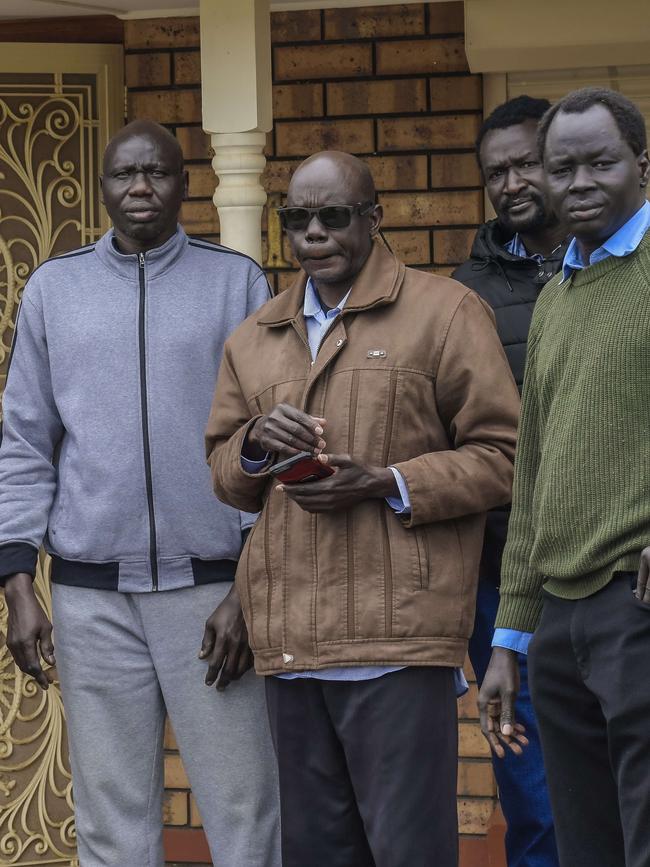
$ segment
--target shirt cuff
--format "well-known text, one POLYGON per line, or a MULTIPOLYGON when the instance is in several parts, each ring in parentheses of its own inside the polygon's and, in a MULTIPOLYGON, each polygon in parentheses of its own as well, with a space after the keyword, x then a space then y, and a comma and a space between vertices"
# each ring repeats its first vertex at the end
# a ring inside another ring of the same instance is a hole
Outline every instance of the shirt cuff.
POLYGON ((389 506, 394 510, 397 515, 408 515, 411 511, 411 507, 410 500, 406 483, 402 475, 396 468, 391 466, 389 468, 392 472, 399 490, 399 496, 393 496, 385 498, 389 506))
POLYGON ((268 452, 264 459, 257 461, 246 458, 242 456, 240 457, 241 465, 245 472, 252 474, 260 473, 266 466, 270 457, 268 452))
POLYGON ((502 647, 526 655, 528 651, 528 646, 533 636, 533 633, 523 632, 511 629, 501 628, 496 628, 494 634, 492 644, 493 647, 502 647))

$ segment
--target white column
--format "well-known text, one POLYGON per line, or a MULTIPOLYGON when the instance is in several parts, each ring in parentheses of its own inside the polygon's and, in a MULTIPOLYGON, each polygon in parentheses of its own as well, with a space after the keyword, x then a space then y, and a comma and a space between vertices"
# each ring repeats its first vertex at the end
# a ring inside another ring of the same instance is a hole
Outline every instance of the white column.
POLYGON ((261 215, 267 196, 259 180, 266 162, 263 152, 267 133, 272 128, 272 95, 270 21, 269 0, 200 0, 203 127, 210 136, 215 155, 211 163, 220 181, 213 198, 219 212, 221 243, 241 251, 261 262, 261 215))

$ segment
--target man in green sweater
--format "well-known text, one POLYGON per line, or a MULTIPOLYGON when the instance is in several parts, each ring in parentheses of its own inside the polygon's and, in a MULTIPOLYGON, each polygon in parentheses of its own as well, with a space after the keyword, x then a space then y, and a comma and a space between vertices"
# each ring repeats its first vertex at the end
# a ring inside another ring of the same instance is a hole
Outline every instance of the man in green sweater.
MULTIPOLYGON (((647 867, 649 861, 650 781, 650 678, 645 677, 650 648, 650 422, 650 204, 646 200, 649 167, 644 120, 637 107, 616 92, 591 87, 569 94, 545 113, 539 133, 551 205, 574 236, 559 273, 544 289, 536 306, 529 338, 511 520, 504 558, 497 628, 535 634, 529 649, 530 686, 540 731, 562 867, 647 867)), ((521 742, 513 711, 518 686, 516 653, 495 646, 479 699, 483 732, 497 755, 521 742)))

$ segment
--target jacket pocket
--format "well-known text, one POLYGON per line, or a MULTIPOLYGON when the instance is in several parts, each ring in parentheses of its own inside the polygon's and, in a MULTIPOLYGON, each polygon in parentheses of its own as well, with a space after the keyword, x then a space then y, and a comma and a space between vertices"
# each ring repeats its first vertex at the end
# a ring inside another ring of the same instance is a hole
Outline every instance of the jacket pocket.
POLYGON ((417 557, 417 568, 419 579, 417 589, 429 590, 429 551, 426 527, 416 527, 413 532, 415 542, 417 557))

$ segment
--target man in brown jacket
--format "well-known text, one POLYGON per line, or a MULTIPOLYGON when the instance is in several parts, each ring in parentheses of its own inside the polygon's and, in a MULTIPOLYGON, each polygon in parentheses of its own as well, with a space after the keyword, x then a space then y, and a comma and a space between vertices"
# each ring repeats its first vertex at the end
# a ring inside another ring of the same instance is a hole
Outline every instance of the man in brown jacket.
POLYGON ((454 281, 406 268, 376 240, 382 215, 367 166, 348 154, 324 152, 304 161, 294 174, 281 217, 302 271, 293 287, 246 320, 227 342, 207 433, 207 447, 217 496, 239 509, 262 512, 243 551, 237 581, 258 673, 267 676, 267 700, 280 771, 284 867, 453 867, 457 864, 456 777, 456 692, 471 626, 486 510, 509 501, 519 397, 489 311, 474 293, 454 281), (336 471, 328 478, 291 485, 278 484, 269 473, 272 464, 304 449, 336 471))

